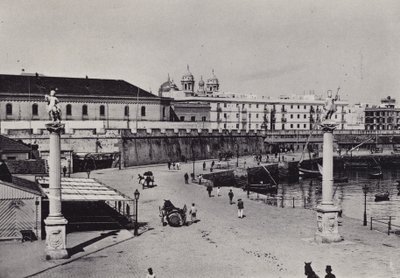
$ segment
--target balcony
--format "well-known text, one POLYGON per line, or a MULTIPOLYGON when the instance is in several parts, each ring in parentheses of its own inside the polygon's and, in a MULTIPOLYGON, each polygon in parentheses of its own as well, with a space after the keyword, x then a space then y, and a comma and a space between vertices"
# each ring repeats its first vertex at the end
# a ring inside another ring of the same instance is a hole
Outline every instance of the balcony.
POLYGON ((282 123, 286 123, 287 121, 287 119, 283 117, 282 116, 281 121, 282 123))

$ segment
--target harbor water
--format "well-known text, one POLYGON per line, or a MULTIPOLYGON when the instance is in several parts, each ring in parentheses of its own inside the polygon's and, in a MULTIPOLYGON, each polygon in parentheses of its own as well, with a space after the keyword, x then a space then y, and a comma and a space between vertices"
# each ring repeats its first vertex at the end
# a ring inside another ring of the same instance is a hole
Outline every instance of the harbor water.
MULTIPOLYGON (((350 179, 345 183, 335 183, 333 186, 333 199, 335 204, 341 208, 344 216, 350 217, 356 219, 360 219, 361 224, 363 220, 364 210, 364 195, 363 186, 367 185, 368 188, 366 202, 368 223, 371 217, 378 219, 387 218, 392 215, 392 223, 396 225, 400 225, 400 196, 397 184, 400 179, 400 169, 383 169, 383 178, 378 180, 376 179, 369 179, 368 174, 370 173, 365 169, 354 169, 340 173, 335 173, 335 176, 346 176, 350 179), (388 191, 391 198, 387 201, 375 202, 375 194, 388 191)), ((315 208, 320 202, 322 198, 322 181, 315 179, 304 179, 294 183, 280 183, 275 205, 283 207, 300 207, 315 208)))

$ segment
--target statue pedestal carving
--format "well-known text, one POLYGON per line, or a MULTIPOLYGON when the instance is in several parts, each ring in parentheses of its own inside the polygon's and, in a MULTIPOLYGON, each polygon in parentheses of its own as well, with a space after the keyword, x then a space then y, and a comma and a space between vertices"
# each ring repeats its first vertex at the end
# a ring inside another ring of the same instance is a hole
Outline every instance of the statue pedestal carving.
POLYGON ((317 208, 317 231, 315 235, 315 241, 322 243, 328 243, 341 241, 344 239, 339 235, 338 228, 338 215, 339 209, 333 205, 332 194, 333 196, 333 131, 337 125, 336 121, 326 120, 320 124, 324 133, 323 142, 323 157, 322 190, 322 202, 317 208))
POLYGON ((66 226, 68 222, 62 215, 60 216, 51 216, 47 217, 44 221, 46 226, 45 225, 46 237, 46 259, 49 260, 61 259, 65 259, 69 257, 66 247, 66 226))
POLYGON ((49 166, 49 191, 48 195, 49 203, 49 216, 44 220, 45 224, 46 238, 46 258, 47 260, 68 258, 68 253, 66 247, 66 226, 68 222, 62 215, 61 204, 61 175, 60 140, 60 135, 64 130, 64 125, 57 122, 47 123, 46 127, 50 133, 50 143, 49 166))

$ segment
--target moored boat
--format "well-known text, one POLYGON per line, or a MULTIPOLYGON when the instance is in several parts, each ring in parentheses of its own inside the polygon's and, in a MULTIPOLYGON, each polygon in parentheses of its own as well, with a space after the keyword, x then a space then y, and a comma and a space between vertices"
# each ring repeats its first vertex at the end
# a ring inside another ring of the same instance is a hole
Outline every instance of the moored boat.
POLYGON ((388 191, 384 192, 382 192, 375 194, 375 202, 382 201, 388 201, 390 199, 390 195, 388 191))

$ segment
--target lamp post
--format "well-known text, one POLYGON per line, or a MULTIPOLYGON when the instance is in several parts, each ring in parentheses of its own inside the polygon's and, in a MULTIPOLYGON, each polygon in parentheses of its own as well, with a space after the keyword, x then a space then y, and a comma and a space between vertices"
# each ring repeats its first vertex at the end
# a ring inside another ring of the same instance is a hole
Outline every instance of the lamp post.
POLYGON ((195 179, 195 156, 194 152, 193 145, 191 146, 192 148, 192 157, 193 165, 192 169, 193 167, 192 171, 193 179, 195 179))
POLYGON ((135 236, 138 236, 138 202, 140 195, 140 193, 137 188, 134 193, 135 202, 136 206, 135 226, 134 233, 135 236))
POLYGON ((364 213, 363 226, 367 226, 367 219, 366 204, 367 195, 368 191, 368 187, 367 184, 365 184, 362 189, 363 189, 364 197, 364 213))
POLYGON ((236 167, 239 167, 239 146, 236 142, 236 152, 237 158, 236 167))

